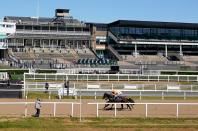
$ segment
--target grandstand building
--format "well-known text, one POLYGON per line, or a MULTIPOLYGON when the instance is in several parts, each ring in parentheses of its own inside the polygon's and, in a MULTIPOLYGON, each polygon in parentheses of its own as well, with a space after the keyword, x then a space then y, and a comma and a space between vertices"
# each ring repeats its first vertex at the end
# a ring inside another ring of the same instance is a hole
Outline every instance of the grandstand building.
MULTIPOLYGON (((162 22, 139 21, 138 21, 119 20, 109 24, 108 29, 108 45, 113 47, 117 52, 118 54, 123 55, 132 55, 136 57, 140 54, 141 55, 162 55, 166 57, 170 55, 180 56, 187 55, 197 55, 198 53, 198 24, 188 23, 184 23, 162 22)), ((117 57, 118 59, 121 57, 117 57)))
POLYGON ((22 17, 4 16, 4 22, 15 23, 15 32, 11 33, 7 36, 8 51, 8 55, 16 61, 19 60, 20 64, 21 63, 29 61, 39 62, 46 61, 53 63, 70 64, 81 56, 88 55, 84 57, 96 57, 90 50, 91 46, 91 38, 90 27, 84 23, 76 19, 72 18, 69 14, 69 9, 57 9, 54 18, 46 18, 38 17, 40 18, 32 17, 22 17))
POLYGON ((63 68, 72 67, 109 66, 117 64, 121 66, 127 65, 127 67, 139 69, 139 65, 171 65, 177 68, 180 66, 198 66, 198 24, 194 23, 159 22, 145 21, 139 21, 119 20, 108 24, 102 23, 85 23, 73 18, 69 13, 69 9, 56 9, 55 13, 55 17, 51 18, 35 17, 23 17, 5 16, 4 21, 0 23, 0 59, 4 58, 8 61, 8 65, 24 68, 36 67, 37 68, 63 68))

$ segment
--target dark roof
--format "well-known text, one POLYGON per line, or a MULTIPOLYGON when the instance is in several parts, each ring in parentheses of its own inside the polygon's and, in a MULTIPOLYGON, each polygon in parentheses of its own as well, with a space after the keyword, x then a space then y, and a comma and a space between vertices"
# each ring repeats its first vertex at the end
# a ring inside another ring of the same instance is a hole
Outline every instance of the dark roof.
POLYGON ((98 27, 103 27, 107 28, 108 26, 108 24, 106 23, 96 23, 88 22, 85 24, 92 25, 98 27))
POLYGON ((109 27, 114 26, 129 27, 140 27, 147 28, 151 27, 156 28, 172 28, 181 29, 179 28, 184 29, 198 29, 198 23, 188 23, 172 22, 164 22, 148 21, 143 21, 127 20, 120 20, 113 22, 108 25, 109 27))
MULTIPOLYGON (((37 22, 37 18, 35 17, 21 17, 9 16, 5 16, 4 19, 4 21, 10 21, 8 20, 14 21, 20 23, 25 23, 30 22, 34 23, 37 22)), ((38 21, 42 23, 47 23, 51 22, 56 18, 49 18, 43 17, 39 17, 38 21)), ((72 18, 68 17, 70 18, 65 18, 62 20, 66 23, 81 23, 76 19, 74 19, 71 17, 72 18)))

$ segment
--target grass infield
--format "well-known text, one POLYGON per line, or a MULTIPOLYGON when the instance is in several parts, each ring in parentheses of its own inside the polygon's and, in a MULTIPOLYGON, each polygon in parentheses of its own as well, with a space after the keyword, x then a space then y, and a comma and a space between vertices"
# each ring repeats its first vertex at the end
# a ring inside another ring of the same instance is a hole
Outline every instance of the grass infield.
POLYGON ((26 118, 7 118, 3 117, 1 118, 0 119, 0 130, 13 130, 17 131, 26 130, 75 130, 86 130, 86 131, 90 129, 99 130, 105 130, 120 129, 124 130, 131 129, 145 130, 150 129, 178 129, 182 128, 186 130, 190 129, 197 130, 198 130, 198 118, 178 118, 180 119, 175 118, 169 119, 171 118, 83 118, 81 122, 80 123, 79 118, 32 118, 34 117, 26 118))

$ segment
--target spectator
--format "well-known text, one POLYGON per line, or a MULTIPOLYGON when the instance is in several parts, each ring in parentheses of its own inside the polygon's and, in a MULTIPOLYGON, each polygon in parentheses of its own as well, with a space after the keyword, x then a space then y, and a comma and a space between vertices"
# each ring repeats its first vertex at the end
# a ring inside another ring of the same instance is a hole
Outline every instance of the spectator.
POLYGON ((10 88, 10 79, 8 79, 7 82, 7 88, 10 88))
POLYGON ((40 116, 41 102, 39 98, 38 97, 35 103, 35 108, 36 110, 35 117, 39 117, 40 116))
POLYGON ((45 93, 48 93, 49 85, 46 81, 45 86, 45 93))

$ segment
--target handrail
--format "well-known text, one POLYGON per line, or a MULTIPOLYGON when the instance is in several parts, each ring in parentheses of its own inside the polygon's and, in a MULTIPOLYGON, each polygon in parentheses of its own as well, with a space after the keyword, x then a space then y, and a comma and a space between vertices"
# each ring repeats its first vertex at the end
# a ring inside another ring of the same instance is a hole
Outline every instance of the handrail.
MULTIPOLYGON (((176 116, 178 119, 179 115, 179 106, 182 105, 198 105, 198 103, 108 103, 109 104, 114 104, 115 106, 114 110, 114 114, 115 118, 117 116, 117 112, 116 108, 118 104, 128 104, 141 105, 145 105, 145 117, 148 117, 148 105, 159 105, 157 106, 164 105, 176 105, 176 116)), ((98 107, 99 108, 98 104, 99 105, 103 104, 102 105, 108 104, 106 103, 102 103, 94 102, 96 103, 92 102, 94 103, 86 103, 89 105, 96 105, 96 117, 99 117, 99 113, 98 109, 99 111, 98 107)))
MULTIPOLYGON (((73 118, 74 112, 74 105, 78 104, 78 105, 82 103, 74 102, 41 102, 41 104, 53 104, 53 115, 55 118, 56 114, 56 110, 57 106, 55 105, 60 104, 71 104, 71 115, 73 118)), ((34 104, 36 103, 34 102, 0 102, 0 105, 24 105, 25 106, 24 111, 24 116, 27 117, 28 107, 27 105, 34 104)))

